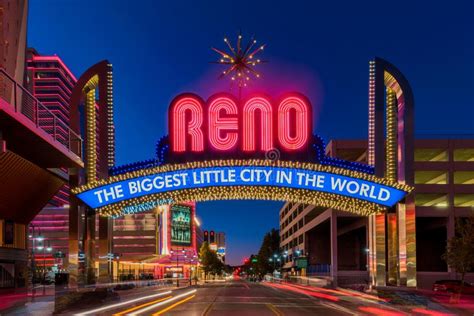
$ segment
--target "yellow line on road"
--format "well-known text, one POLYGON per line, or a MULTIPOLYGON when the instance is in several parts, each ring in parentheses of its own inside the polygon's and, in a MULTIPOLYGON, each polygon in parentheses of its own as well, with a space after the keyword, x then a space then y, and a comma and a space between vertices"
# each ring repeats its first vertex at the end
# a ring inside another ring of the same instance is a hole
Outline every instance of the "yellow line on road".
POLYGON ((144 307, 166 300, 172 297, 173 296, 170 296, 156 300, 140 305, 134 307, 118 313, 113 314, 113 316, 117 316, 124 315, 128 313, 144 307))
POLYGON ((196 296, 197 295, 193 295, 180 301, 156 313, 152 314, 152 316, 157 316, 162 314, 170 310, 179 305, 184 303, 189 300, 190 300, 196 296))
POLYGON ((265 304, 267 308, 271 310, 275 315, 279 316, 283 316, 284 314, 276 308, 273 304, 269 303, 268 303, 266 304, 265 304))

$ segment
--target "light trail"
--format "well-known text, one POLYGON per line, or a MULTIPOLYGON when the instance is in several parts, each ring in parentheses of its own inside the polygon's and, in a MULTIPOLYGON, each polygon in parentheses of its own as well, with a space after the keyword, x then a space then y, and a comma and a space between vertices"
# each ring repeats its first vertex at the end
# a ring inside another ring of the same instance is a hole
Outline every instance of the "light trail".
POLYGON ((194 289, 192 290, 176 296, 170 299, 157 303, 141 309, 129 314, 130 315, 132 316, 147 312, 161 306, 165 305, 169 303, 177 300, 188 295, 196 293, 196 291, 198 290, 194 289))
POLYGON ((164 309, 156 313, 152 314, 152 316, 157 316, 162 314, 168 311, 181 304, 185 303, 185 302, 190 300, 194 298, 197 295, 193 295, 191 296, 186 298, 164 309))
POLYGON ((150 295, 133 299, 119 303, 108 305, 103 307, 81 312, 74 315, 89 315, 94 314, 122 306, 136 302, 138 302, 144 300, 161 296, 167 295, 173 293, 170 291, 165 291, 167 292, 163 292, 156 294, 150 295))
POLYGON ((120 312, 119 313, 113 314, 113 316, 117 316, 124 315, 128 313, 142 308, 150 305, 156 303, 166 300, 172 297, 173 296, 167 296, 167 297, 156 300, 142 304, 120 312))

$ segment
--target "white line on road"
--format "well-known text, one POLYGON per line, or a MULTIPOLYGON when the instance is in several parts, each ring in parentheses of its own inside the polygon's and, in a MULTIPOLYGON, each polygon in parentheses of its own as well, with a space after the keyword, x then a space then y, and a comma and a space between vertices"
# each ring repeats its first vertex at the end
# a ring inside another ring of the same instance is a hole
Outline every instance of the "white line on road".
POLYGON ((144 308, 138 310, 132 313, 127 314, 129 315, 134 316, 151 310, 157 307, 165 305, 173 301, 175 301, 179 299, 180 298, 187 296, 196 292, 196 288, 192 290, 179 295, 175 296, 174 297, 164 301, 154 304, 144 308))
POLYGON ((165 292, 161 292, 157 294, 150 295, 126 301, 119 303, 109 305, 99 308, 82 312, 76 314, 74 314, 78 316, 83 315, 88 315, 93 314, 107 310, 115 308, 132 303, 148 299, 166 295, 172 293, 171 291, 167 291, 165 292))

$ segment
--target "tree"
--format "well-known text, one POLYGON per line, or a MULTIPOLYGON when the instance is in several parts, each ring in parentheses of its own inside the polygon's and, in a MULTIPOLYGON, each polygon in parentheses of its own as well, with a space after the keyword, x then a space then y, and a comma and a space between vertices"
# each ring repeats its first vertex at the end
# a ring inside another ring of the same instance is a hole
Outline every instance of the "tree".
POLYGON ((205 280, 209 273, 221 275, 224 267, 223 263, 221 262, 216 253, 210 249, 208 242, 204 242, 201 247, 199 253, 199 257, 201 265, 205 275, 205 280))
POLYGON ((279 230, 273 228, 270 232, 266 233, 264 237, 257 257, 258 259, 256 266, 257 273, 262 278, 265 274, 273 272, 274 268, 274 263, 270 263, 270 258, 275 261, 274 254, 279 254, 279 242, 280 244, 279 230))
POLYGON ((464 282, 465 274, 474 268, 474 218, 470 218, 466 219, 457 219, 456 224, 456 234, 448 240, 446 250, 442 258, 446 261, 448 265, 461 275, 461 285, 459 293, 460 295, 462 291, 464 282))

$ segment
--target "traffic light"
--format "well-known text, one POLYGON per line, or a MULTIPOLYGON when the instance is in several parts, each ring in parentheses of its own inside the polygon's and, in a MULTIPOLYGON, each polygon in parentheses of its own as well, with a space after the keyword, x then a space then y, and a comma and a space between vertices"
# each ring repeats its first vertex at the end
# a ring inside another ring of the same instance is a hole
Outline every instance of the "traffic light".
POLYGON ((209 240, 210 239, 209 241, 210 243, 214 243, 215 241, 215 235, 214 231, 211 230, 210 232, 210 236, 209 240))
POLYGON ((209 233, 206 229, 204 232, 204 241, 209 243, 209 233))

